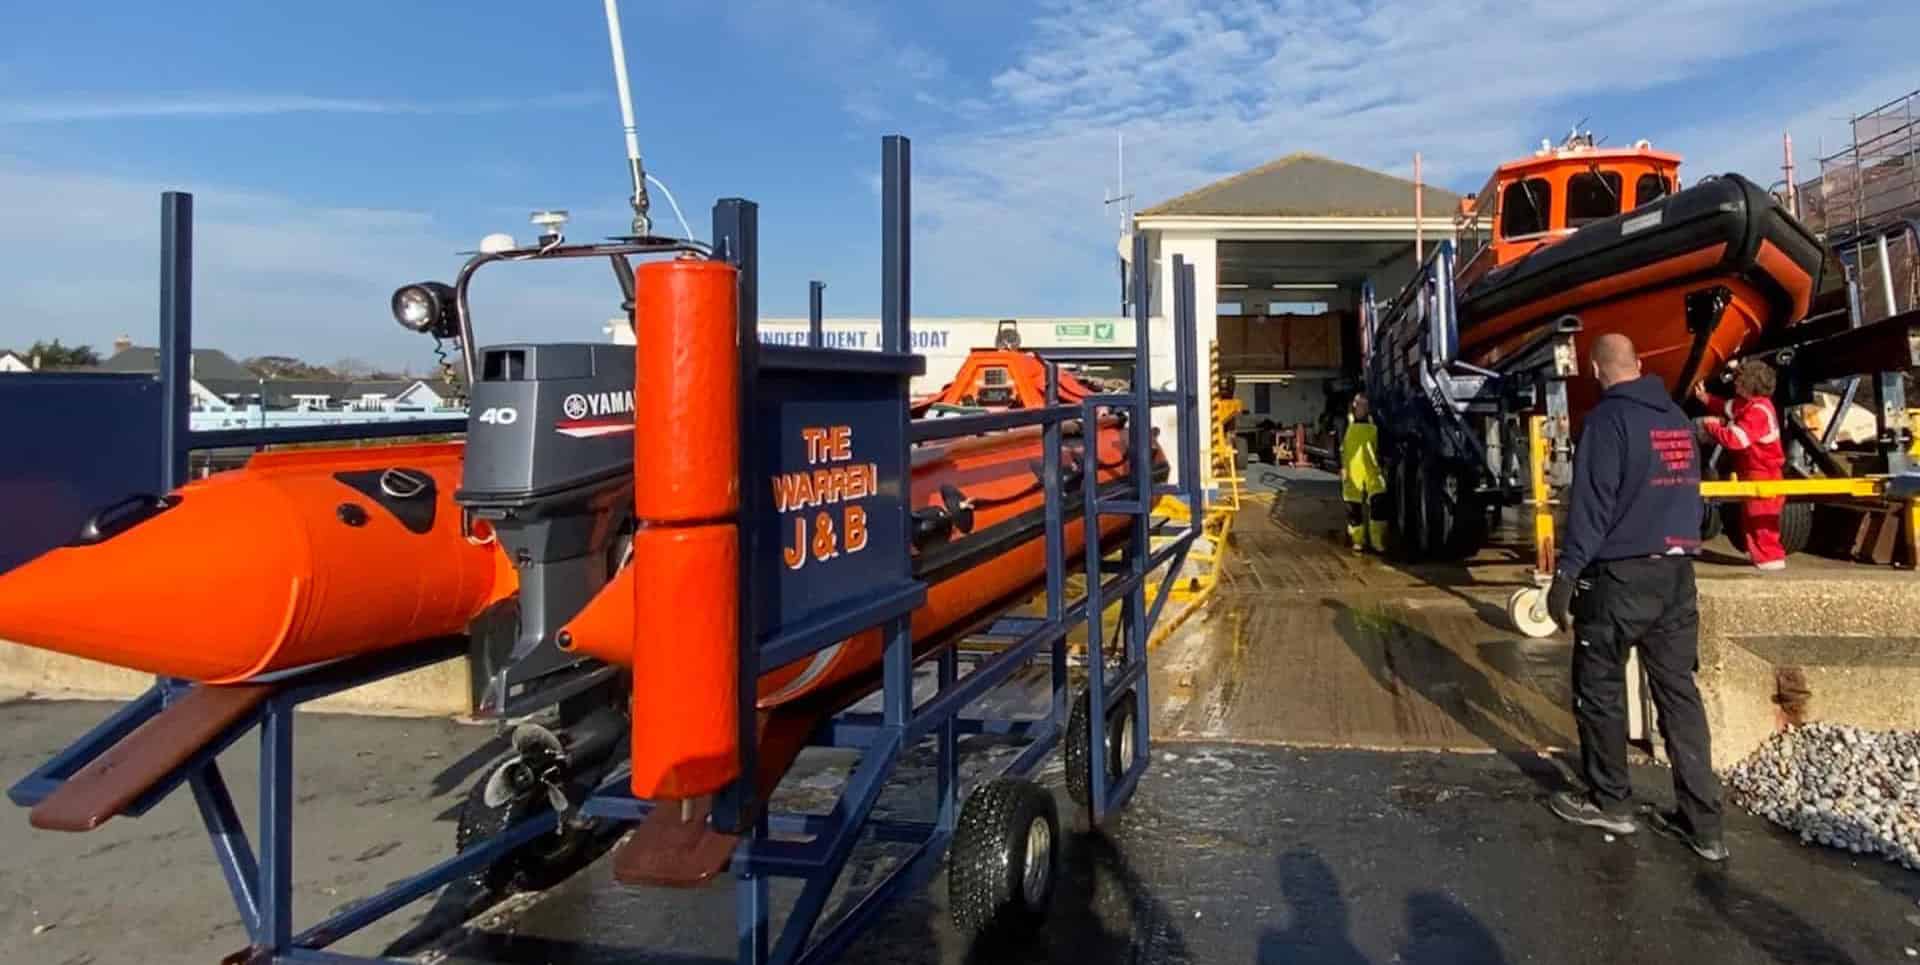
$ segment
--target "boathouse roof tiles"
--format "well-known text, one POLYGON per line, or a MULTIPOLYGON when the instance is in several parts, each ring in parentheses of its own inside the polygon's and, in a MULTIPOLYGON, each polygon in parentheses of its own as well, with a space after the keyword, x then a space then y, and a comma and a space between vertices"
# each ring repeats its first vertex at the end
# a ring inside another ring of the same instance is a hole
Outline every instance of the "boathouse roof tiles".
MULTIPOLYGON (((1342 217, 1414 217, 1414 184, 1409 180, 1310 153, 1293 153, 1261 166, 1212 183, 1139 212, 1140 216, 1342 217)), ((1458 208, 1460 195, 1427 184, 1423 189, 1426 217, 1447 217, 1458 208)))

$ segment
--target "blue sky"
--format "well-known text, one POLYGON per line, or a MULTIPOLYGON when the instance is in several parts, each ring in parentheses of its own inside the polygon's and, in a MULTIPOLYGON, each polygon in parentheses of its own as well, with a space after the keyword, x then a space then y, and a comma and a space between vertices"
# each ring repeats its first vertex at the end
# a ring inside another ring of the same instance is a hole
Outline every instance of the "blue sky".
MULTIPOLYGON (((1129 189, 1149 203, 1299 149, 1405 174, 1417 149, 1433 179, 1471 191, 1493 165, 1582 119, 1616 143, 1643 137, 1687 155, 1691 176, 1738 169, 1765 183, 1778 178, 1779 133, 1792 130, 1803 164, 1844 142, 1844 117, 1920 86, 1920 67, 1905 47, 1920 31, 1920 5, 1907 0, 1541 0, 1521 9, 1491 0, 1237 0, 1225 3, 976 0, 965 4, 755 0, 700 5, 628 2, 623 6, 643 150, 703 236, 713 198, 740 194, 762 203, 763 310, 799 314, 808 277, 827 280, 830 313, 871 313, 878 307, 878 137, 898 130, 916 141, 916 313, 1022 315, 1112 312, 1114 216, 1100 201, 1113 186, 1114 133, 1127 133, 1129 189)), ((390 323, 385 299, 400 282, 453 275, 459 256, 489 230, 528 236, 526 212, 543 206, 572 209, 576 239, 624 230, 624 166, 600 3, 200 3, 101 2, 86 5, 12 4, 0 9, 0 347, 53 337, 105 347, 118 333, 153 339, 157 192, 170 187, 196 191, 200 212, 197 341, 243 355, 278 353, 424 367, 426 344, 390 323)), ((603 267, 520 266, 483 277, 477 291, 483 338, 596 338, 617 301, 603 267)))

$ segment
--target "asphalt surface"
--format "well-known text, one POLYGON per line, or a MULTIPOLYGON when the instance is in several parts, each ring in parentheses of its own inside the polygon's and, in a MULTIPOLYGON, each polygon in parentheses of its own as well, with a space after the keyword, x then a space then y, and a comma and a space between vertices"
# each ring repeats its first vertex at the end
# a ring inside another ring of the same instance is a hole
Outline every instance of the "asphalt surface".
MULTIPOLYGON (((1065 820, 1061 875, 1045 928, 1029 942, 977 948, 950 924, 944 874, 938 872, 850 947, 848 963, 1573 963, 1880 963, 1920 958, 1920 877, 1879 860, 1808 847, 1743 812, 1729 815, 1730 864, 1713 868, 1651 831, 1616 839, 1558 822, 1542 804, 1569 769, 1546 749, 1572 745, 1564 641, 1526 641, 1506 629, 1498 605, 1525 567, 1500 548, 1471 567, 1404 569, 1348 554, 1325 537, 1340 523, 1317 486, 1297 485, 1271 515, 1254 505, 1237 527, 1235 556, 1213 605, 1154 654, 1155 760, 1132 803, 1103 833, 1092 832, 1062 794, 1058 758, 1040 771, 1065 820)), ((0 962, 210 964, 246 943, 189 797, 180 794, 140 820, 116 820, 85 836, 32 831, 20 811, 0 822, 0 962)), ((295 912, 302 926, 451 853, 457 806, 501 750, 484 729, 449 722, 309 715, 299 718, 295 912)), ((478 910, 469 889, 452 888, 343 943, 337 950, 482 965, 731 962, 734 944, 732 883, 689 892, 616 887, 604 855, 555 888, 478 910)), ((0 780, 22 775, 111 710, 103 703, 0 702, 0 780)), ((783 785, 778 807, 825 811, 852 761, 845 752, 809 751, 783 785)), ((911 753, 880 802, 881 814, 922 817, 931 809, 931 754, 911 753)), ((855 852, 836 904, 898 862, 898 846, 864 842, 855 852)), ((252 822, 254 741, 243 741, 221 759, 245 820, 252 822)), ((1015 750, 977 738, 966 757, 970 785, 1015 750)), ((1003 711, 1029 705, 1042 687, 1029 675, 994 698, 1003 711)), ((1638 768, 1638 789, 1652 803, 1670 798, 1665 771, 1638 768)), ((775 887, 776 915, 792 902, 793 888, 775 887)))
MULTIPOLYGON (((1730 820, 1731 864, 1715 869, 1651 832, 1614 840, 1557 822, 1540 804, 1552 770, 1519 771, 1510 756, 1162 742, 1139 794, 1106 835, 1090 834, 1068 805, 1062 880, 1044 932, 1030 945, 974 950, 948 923, 943 875, 891 912, 849 951, 847 962, 1564 962, 1889 963, 1920 947, 1920 877, 1875 860, 1809 848, 1742 813, 1730 820)), ((139 821, 118 820, 84 837, 31 831, 20 813, 0 826, 0 960, 57 963, 210 963, 245 943, 188 800, 179 797, 139 821)), ((301 719, 301 756, 314 766, 301 785, 297 912, 305 923, 450 851, 452 808, 486 732, 450 723, 312 716, 301 719)), ((614 887, 604 859, 544 895, 512 900, 465 928, 433 920, 430 901, 341 947, 360 954, 438 947, 462 963, 698 963, 730 960, 732 892, 726 885, 687 893, 614 887)), ((0 766, 18 773, 109 709, 101 704, 19 702, 0 706, 0 721, 11 739, 0 766)), ((825 800, 843 763, 826 753, 810 759, 795 777, 795 798, 825 800)), ((902 812, 925 804, 924 754, 902 772, 882 808, 902 812)), ((252 747, 241 745, 225 761, 246 816, 252 747)), ((877 844, 857 851, 850 880, 871 880, 893 857, 877 844)), ((1649 768, 1638 775, 1643 795, 1665 799, 1664 772, 1649 768)), ((1007 750, 975 745, 974 773, 1007 750)), ((1057 766, 1041 776, 1057 789, 1057 766)))
MULTIPOLYGON (((1499 756, 1316 750, 1163 742, 1148 781, 1108 835, 1090 834, 1076 818, 1068 839, 1063 877, 1044 931, 1031 944, 974 949, 949 923, 942 875, 849 950, 847 963, 1357 963, 1550 962, 1579 963, 1855 963, 1899 961, 1920 938, 1920 878, 1879 862, 1806 849, 1752 818, 1736 815, 1728 832, 1733 862, 1713 868, 1651 831, 1616 839, 1558 822, 1541 804, 1542 788, 1499 756)), ((731 891, 724 887, 693 894, 609 888, 604 868, 595 868, 508 919, 484 927, 459 947, 460 961, 510 963, 731 962, 731 891), (672 953, 634 952, 672 939, 672 953)), ((1665 773, 1651 768, 1636 776, 1650 799, 1663 799, 1665 773)))

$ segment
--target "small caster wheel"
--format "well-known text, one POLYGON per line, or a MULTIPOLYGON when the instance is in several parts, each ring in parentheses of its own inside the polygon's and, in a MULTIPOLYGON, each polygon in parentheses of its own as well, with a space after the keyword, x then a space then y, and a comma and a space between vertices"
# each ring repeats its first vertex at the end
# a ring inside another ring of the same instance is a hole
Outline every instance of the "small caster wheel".
POLYGON ((1507 603, 1507 614, 1520 633, 1531 638, 1545 638, 1555 633, 1559 628, 1547 611, 1545 589, 1538 587, 1523 587, 1512 594, 1507 603))
POLYGON ((948 856, 949 905, 956 927, 968 938, 991 941, 1030 935, 1045 918, 1056 882, 1059 824, 1053 796, 1040 785, 1026 780, 1001 778, 976 789, 963 804, 948 856))

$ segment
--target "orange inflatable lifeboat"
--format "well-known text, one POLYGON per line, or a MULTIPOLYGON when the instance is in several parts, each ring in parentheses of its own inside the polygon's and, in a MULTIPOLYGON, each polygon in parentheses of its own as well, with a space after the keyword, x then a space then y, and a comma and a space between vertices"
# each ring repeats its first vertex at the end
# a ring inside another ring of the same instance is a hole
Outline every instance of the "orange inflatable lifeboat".
MULTIPOLYGON (((1703 375, 1717 371, 1767 333, 1805 318, 1824 258, 1820 242, 1759 186, 1732 173, 1678 190, 1680 157, 1647 147, 1601 148, 1584 135, 1501 166, 1464 209, 1457 227, 1461 248, 1456 278, 1461 359, 1490 369, 1530 348, 1546 326, 1571 313, 1583 324, 1574 344, 1582 359, 1600 334, 1623 333, 1633 340, 1646 372, 1660 377, 1680 400, 1703 375)), ((1591 379, 1574 379, 1567 388, 1574 421, 1598 400, 1599 388, 1591 379)))
MULTIPOLYGON (((643 726, 637 717, 633 731, 636 795, 669 798, 710 792, 730 774, 711 780, 674 779, 675 764, 695 758, 712 760, 713 747, 693 754, 684 746, 693 734, 686 715, 690 703, 725 711, 714 732, 732 735, 731 683, 713 679, 690 685, 685 669, 701 662, 696 632, 657 632, 636 636, 636 593, 645 593, 648 616, 682 624, 718 616, 727 629, 734 619, 730 607, 715 606, 704 591, 692 595, 682 578, 692 571, 658 567, 665 555, 643 553, 636 542, 635 565, 626 568, 563 630, 562 643, 576 652, 634 669, 634 713, 663 716, 657 726, 643 726), (663 672, 650 680, 637 665, 656 659, 663 672), (658 770, 648 779, 646 761, 658 761, 658 770)), ((956 488, 973 516, 972 529, 976 534, 1001 525, 1018 526, 1021 518, 1044 508, 1044 493, 1032 467, 1043 457, 1038 429, 1017 431, 917 448, 911 474, 911 502, 915 508, 947 509, 956 488)), ((930 584, 925 604, 911 615, 915 641, 929 641, 1033 593, 1046 572, 1044 541, 1037 533, 983 564, 940 576, 930 584)), ((882 657, 882 634, 876 629, 853 636, 802 661, 767 671, 758 680, 758 706, 768 710, 876 673, 882 657)), ((1104 485, 1124 478, 1126 435, 1118 420, 1111 420, 1098 432, 1099 478, 1104 485)), ((1085 549, 1083 521, 1075 519, 1066 526, 1066 552, 1071 562, 1085 549)), ((724 560, 700 570, 698 575, 722 581, 733 576, 730 540, 724 560)), ((1102 520, 1102 541, 1122 535, 1127 519, 1115 516, 1102 520)), ((1062 502, 1078 501, 1078 488, 1067 487, 1062 502)))
POLYGON ((262 674, 463 632, 474 615, 515 589, 514 575, 496 548, 467 540, 453 496, 461 475, 462 444, 297 450, 256 454, 244 468, 189 483, 122 526, 86 536, 0 576, 0 638, 150 673, 212 683, 236 682, 262 674))
MULTIPOLYGON (((643 265, 636 271, 635 329, 650 333, 649 346, 636 363, 635 414, 643 431, 636 433, 634 563, 619 574, 558 635, 562 647, 632 670, 631 786, 636 796, 681 800, 715 792, 738 775, 737 721, 739 560, 736 407, 735 274, 718 262, 686 259, 643 265)), ((913 452, 907 498, 915 519, 916 576, 930 584, 924 604, 911 614, 913 637, 924 647, 1029 594, 1046 572, 1040 519, 1046 497, 1039 476, 1044 436, 1036 427, 917 447, 913 452), (940 549, 965 533, 997 539, 995 555, 940 565, 940 549)), ((875 675, 883 657, 882 633, 872 628, 758 676, 757 707, 769 710, 875 675)), ((1063 473, 1083 475, 1089 462, 1101 485, 1119 480, 1127 470, 1126 435, 1120 419, 1108 419, 1063 448, 1063 473)), ((851 500, 899 484, 856 462, 812 473, 821 501, 786 493, 806 507, 851 500)), ((832 527, 798 525, 798 533, 829 534, 822 544, 793 543, 779 549, 790 569, 837 555, 836 544, 856 553, 866 543, 860 507, 844 504, 844 530, 834 545, 832 527)), ((845 429, 822 429, 808 439, 809 461, 824 464, 844 442, 845 429)), ((1025 356, 1001 361, 1010 376, 1040 374, 1037 362, 1025 356)), ((1084 520, 1066 526, 1066 553, 1084 552, 1084 520)), ((1102 538, 1123 532, 1127 520, 1116 515, 1102 538)), ((1064 486, 1063 500, 1078 497, 1077 487, 1064 486)))

